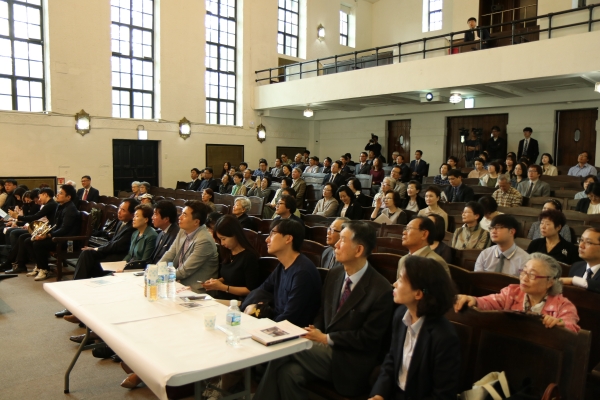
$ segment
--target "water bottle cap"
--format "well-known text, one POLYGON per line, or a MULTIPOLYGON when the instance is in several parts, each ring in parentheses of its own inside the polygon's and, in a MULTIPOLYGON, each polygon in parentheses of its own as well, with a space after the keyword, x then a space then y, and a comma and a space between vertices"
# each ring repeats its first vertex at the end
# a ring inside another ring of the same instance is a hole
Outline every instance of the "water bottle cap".
POLYGON ((230 300, 230 306, 238 306, 238 301, 234 299, 235 300, 230 300))

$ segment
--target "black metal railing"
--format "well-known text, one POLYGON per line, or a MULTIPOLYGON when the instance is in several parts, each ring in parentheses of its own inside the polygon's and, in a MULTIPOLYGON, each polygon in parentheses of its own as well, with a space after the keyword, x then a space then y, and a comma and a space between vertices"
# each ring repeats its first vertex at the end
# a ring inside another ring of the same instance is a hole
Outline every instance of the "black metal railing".
MULTIPOLYGON (((256 83, 278 83, 283 79, 298 75, 300 79, 317 75, 336 73, 391 64, 395 61, 401 63, 403 58, 420 54, 424 60, 428 53, 446 50, 448 54, 453 54, 454 49, 466 46, 471 46, 484 44, 482 39, 454 44, 454 36, 463 34, 471 30, 464 30, 395 44, 346 53, 318 59, 255 71, 257 78, 256 83), (447 39, 449 37, 449 44, 442 46, 427 48, 427 44, 437 39, 447 39), (418 50, 403 52, 403 47, 422 44, 423 48, 418 50), (297 72, 289 72, 291 68, 297 69, 297 72), (398 54, 393 54, 397 48, 398 54), (328 61, 332 64, 323 64, 328 61), (287 72, 281 73, 282 69, 287 72)), ((594 11, 600 4, 594 4, 584 7, 527 18, 481 27, 489 29, 500 28, 500 34, 487 40, 491 43, 510 38, 511 46, 526 41, 525 36, 538 34, 548 32, 548 39, 552 38, 552 31, 584 25, 588 25, 588 32, 591 32, 594 23, 600 22, 600 18, 594 19, 594 11), (577 22, 553 27, 552 20, 557 16, 581 12, 588 10, 587 21, 577 22), (535 24, 529 26, 534 29, 523 32, 516 31, 520 25, 526 27, 528 23, 547 20, 547 28, 541 28, 535 24), (509 25, 510 33, 502 34, 509 25)))

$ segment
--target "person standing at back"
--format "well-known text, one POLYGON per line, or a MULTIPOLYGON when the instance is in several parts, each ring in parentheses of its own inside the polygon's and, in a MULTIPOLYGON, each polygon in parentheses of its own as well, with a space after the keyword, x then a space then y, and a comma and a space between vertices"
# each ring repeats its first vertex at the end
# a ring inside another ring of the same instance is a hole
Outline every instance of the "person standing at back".
POLYGON ((517 160, 524 156, 530 160, 532 164, 536 164, 537 158, 539 154, 538 140, 531 138, 533 131, 531 127, 527 127, 523 129, 524 139, 520 140, 517 155, 517 160))
POLYGON ((427 166, 427 162, 421 158, 423 153, 421 150, 416 150, 415 154, 415 158, 410 164, 412 179, 418 181, 422 183, 422 179, 426 174, 427 166))

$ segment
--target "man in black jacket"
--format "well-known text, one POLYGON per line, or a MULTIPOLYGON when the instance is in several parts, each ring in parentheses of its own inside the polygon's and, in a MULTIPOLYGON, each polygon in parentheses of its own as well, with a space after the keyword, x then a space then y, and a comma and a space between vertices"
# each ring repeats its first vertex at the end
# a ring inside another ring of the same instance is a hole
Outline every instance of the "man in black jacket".
POLYGON ((190 190, 197 191, 202 181, 200 178, 200 170, 197 168, 192 168, 190 172, 190 177, 191 175, 192 180, 188 185, 186 189, 186 190, 190 190))
POLYGON ((200 184, 197 190, 200 191, 209 188, 214 192, 218 193, 218 188, 219 184, 218 183, 213 177, 213 169, 210 167, 206 167, 204 171, 204 178, 200 184))
POLYGON ((411 177, 412 174, 409 165, 407 164, 406 163, 403 155, 398 155, 395 160, 396 164, 395 165, 399 166, 401 169, 401 176, 400 180, 404 183, 408 183, 412 178, 411 177))
POLYGON ((308 397, 306 386, 309 381, 322 380, 333 383, 335 390, 344 397, 358 396, 369 390, 369 377, 373 370, 381 361, 380 355, 384 342, 383 338, 389 326, 393 309, 392 288, 389 282, 368 263, 367 258, 376 246, 376 234, 374 228, 362 221, 352 221, 344 224, 339 240, 335 246, 336 260, 343 264, 343 268, 335 267, 329 271, 323 286, 320 309, 313 325, 306 327, 307 333, 305 338, 314 341, 311 349, 275 360, 270 362, 255 395, 255 400, 274 399, 304 399, 308 397))
POLYGON ((152 219, 152 223, 155 229, 161 229, 156 240, 156 247, 150 259, 152 264, 157 264, 165 253, 171 246, 178 234, 180 229, 177 223, 178 221, 177 210, 174 204, 168 201, 163 200, 156 203, 152 219))
MULTIPOLYGON (((39 193, 38 200, 42 207, 37 213, 29 216, 22 216, 14 215, 18 222, 23 222, 30 223, 46 217, 49 226, 54 226, 55 216, 58 205, 54 199, 54 191, 49 188, 42 188, 39 193)), ((12 246, 6 262, 0 266, 0 270, 5 270, 6 274, 14 273, 27 272, 26 264, 26 251, 25 240, 32 236, 26 231, 19 236, 16 243, 12 244, 12 246), (17 262, 17 266, 10 269, 13 262, 17 262)))
POLYGON ((88 175, 86 175, 81 178, 81 183, 83 187, 77 191, 77 200, 83 200, 97 202, 99 201, 99 191, 91 186, 91 177, 88 175))
POLYGON ((527 127, 523 129, 524 139, 520 140, 519 143, 517 155, 517 159, 521 159, 521 157, 525 156, 530 160, 531 164, 536 164, 536 161, 539 154, 539 148, 538 141, 532 138, 531 137, 533 131, 531 127, 527 127))
POLYGON ((449 172, 448 177, 451 186, 447 186, 444 190, 444 193, 446 197, 448 202, 468 202, 473 200, 474 196, 474 192, 472 188, 462 183, 462 178, 461 171, 457 169, 454 169, 449 172))
POLYGON ((365 147, 364 150, 369 151, 373 151, 375 157, 380 157, 381 155, 382 146, 378 142, 378 136, 371 133, 371 138, 368 143, 365 147))
POLYGON ((14 191, 17 187, 18 182, 14 179, 7 179, 4 183, 4 188, 7 194, 7 196, 3 205, 1 208, 3 211, 8 212, 8 210, 13 210, 16 205, 17 205, 17 201, 14 195, 14 191))
POLYGON ((360 163, 355 164, 355 175, 360 174, 369 174, 371 169, 371 165, 367 162, 368 154, 365 152, 361 152, 360 155, 360 163))
POLYGON ((497 126, 492 126, 492 137, 488 141, 486 146, 486 150, 489 155, 489 161, 500 160, 504 160, 507 155, 507 143, 505 139, 499 136, 500 134, 500 128, 497 126))
POLYGON ((579 255, 584 261, 577 262, 572 265, 569 274, 569 278, 560 278, 564 285, 574 285, 595 292, 600 293, 600 273, 598 272, 600 268, 600 230, 596 228, 589 228, 582 234, 579 246, 579 255))
MULTIPOLYGON (((481 39, 481 49, 485 49, 489 47, 489 43, 488 42, 490 38, 490 34, 489 29, 485 28, 477 28, 477 22, 476 18, 472 17, 468 19, 468 24, 470 31, 465 32, 464 39, 465 42, 469 42, 481 39)), ((473 46, 472 49, 477 49, 478 46, 473 46)))
POLYGON ((342 175, 340 171, 341 171, 342 163, 336 159, 331 165, 331 172, 326 175, 325 176, 322 183, 323 185, 328 182, 335 183, 339 187, 345 184, 345 179, 342 175))
POLYGON ((67 184, 61 186, 56 196, 56 200, 59 205, 55 215, 55 224, 53 229, 48 233, 25 241, 26 244, 30 243, 29 249, 31 254, 37 265, 38 273, 35 279, 37 281, 46 280, 48 272, 48 261, 49 253, 55 250, 57 245, 52 240, 53 237, 77 236, 80 232, 80 213, 74 203, 77 195, 75 188, 67 184))

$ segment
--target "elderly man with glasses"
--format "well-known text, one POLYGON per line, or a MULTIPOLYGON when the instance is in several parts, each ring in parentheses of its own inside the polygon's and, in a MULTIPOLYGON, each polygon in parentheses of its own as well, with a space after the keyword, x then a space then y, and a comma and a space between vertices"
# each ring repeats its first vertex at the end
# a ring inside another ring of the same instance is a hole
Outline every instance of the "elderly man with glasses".
POLYGON ((492 242, 496 244, 482 251, 478 257, 474 269, 475 272, 493 272, 511 275, 519 277, 519 271, 523 266, 530 259, 530 255, 524 250, 517 246, 514 239, 520 226, 519 222, 512 215, 500 214, 493 218, 489 229, 492 242))
POLYGON ((343 266, 336 259, 334 251, 335 251, 334 247, 340 238, 340 234, 342 230, 342 225, 347 222, 352 221, 348 218, 344 217, 337 217, 331 224, 327 230, 326 243, 328 247, 326 247, 322 254, 321 263, 320 268, 331 269, 338 266, 343 266))
POLYGON ((434 259, 444 268, 446 272, 450 275, 450 270, 445 260, 433 250, 429 247, 435 242, 435 225, 433 221, 427 217, 419 216, 409 222, 402 234, 402 245, 408 249, 409 253, 400 259, 398 265, 398 275, 403 269, 407 258, 411 256, 417 256, 434 259))

